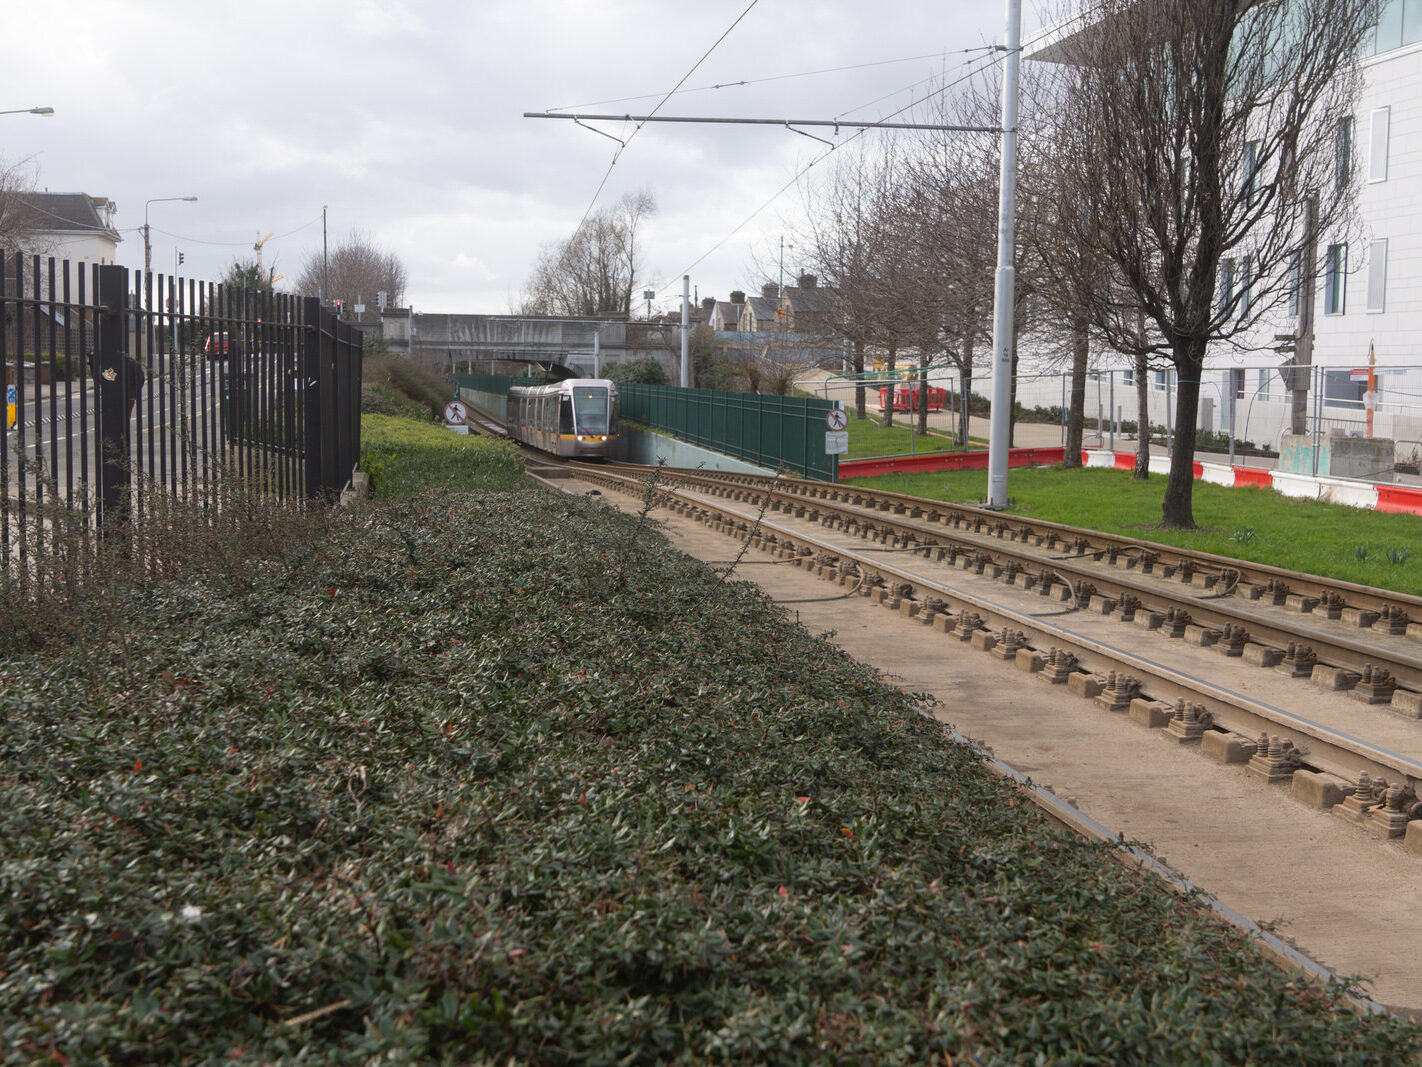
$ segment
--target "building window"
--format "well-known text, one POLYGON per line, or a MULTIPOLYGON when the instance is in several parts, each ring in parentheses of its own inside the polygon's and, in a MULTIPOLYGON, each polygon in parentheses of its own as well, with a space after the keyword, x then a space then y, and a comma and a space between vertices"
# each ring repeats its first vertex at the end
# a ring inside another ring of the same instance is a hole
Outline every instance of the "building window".
POLYGON ((1372 242, 1370 247, 1367 298, 1367 311, 1377 313, 1385 312, 1386 276, 1388 239, 1379 239, 1372 242))
POLYGON ((1337 189, 1342 190, 1350 184, 1352 177, 1354 130, 1354 120, 1352 115, 1339 120, 1336 135, 1335 151, 1336 167, 1335 182, 1337 189))
POLYGON ((1390 107, 1373 109, 1371 116, 1369 175, 1369 182, 1381 182, 1387 180, 1390 107))
POLYGON ((1345 309, 1346 244, 1335 244, 1328 247, 1324 265, 1324 315, 1342 315, 1345 309))
POLYGON ((1404 8, 1402 0, 1384 0, 1379 13, 1380 17, 1377 28, 1375 42, 1375 52, 1381 53, 1401 46, 1403 42, 1404 8))
POLYGON ((1154 371, 1154 377, 1153 388, 1158 391, 1165 391, 1167 382, 1167 372, 1163 369, 1154 371))
POLYGON ((1252 257, 1246 256, 1240 262, 1239 276, 1238 280, 1239 292, 1238 312, 1241 319, 1247 316, 1251 308, 1252 302, 1252 257))
POLYGON ((1363 398, 1367 385, 1366 379, 1353 379, 1351 370, 1324 370, 1323 375, 1323 389, 1325 401, 1362 408, 1363 398))
POLYGON ((1255 205, 1259 199, 1260 191, 1258 176, 1260 143, 1257 139, 1246 143, 1242 174, 1243 192, 1247 204, 1251 206, 1255 205))
POLYGON ((1245 370, 1242 368, 1231 368, 1229 371, 1235 398, 1242 399, 1245 395, 1245 370))
POLYGON ((1234 295, 1235 273, 1235 260, 1231 258, 1221 259, 1219 278, 1219 307, 1222 312, 1228 313, 1230 303, 1234 295))
POLYGON ((1134 385, 1134 368, 1130 367, 1123 368, 1123 384, 1128 387, 1134 385))

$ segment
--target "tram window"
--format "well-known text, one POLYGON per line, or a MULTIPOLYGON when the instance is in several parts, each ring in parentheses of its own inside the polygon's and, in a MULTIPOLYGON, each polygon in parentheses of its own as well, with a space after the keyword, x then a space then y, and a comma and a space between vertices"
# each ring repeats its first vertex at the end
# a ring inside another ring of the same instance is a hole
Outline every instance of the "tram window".
POLYGON ((559 433, 563 435, 570 435, 574 433, 573 407, 568 397, 564 396, 560 400, 559 423, 559 433))
POLYGON ((605 434, 609 432, 608 423, 608 391, 604 388, 574 388, 573 393, 573 402, 576 412, 578 432, 585 434, 605 434))

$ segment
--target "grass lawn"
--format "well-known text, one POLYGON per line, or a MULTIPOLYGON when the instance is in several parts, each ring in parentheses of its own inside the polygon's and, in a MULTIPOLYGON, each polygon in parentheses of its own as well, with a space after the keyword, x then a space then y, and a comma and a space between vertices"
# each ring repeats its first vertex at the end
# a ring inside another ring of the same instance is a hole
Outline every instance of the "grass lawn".
POLYGON ((849 451, 846 458, 855 459, 906 454, 950 451, 956 449, 955 437, 946 431, 939 432, 931 431, 927 436, 917 433, 916 423, 910 413, 896 413, 893 426, 884 427, 880 416, 874 415, 861 420, 853 417, 852 412, 847 429, 849 434, 849 451))
MULTIPOLYGON (((1009 514, 1138 537, 1162 543, 1422 596, 1422 520, 1415 516, 1386 514, 1331 504, 1286 498, 1269 489, 1224 487, 1196 481, 1193 492, 1195 532, 1159 528, 1165 476, 1153 476, 1144 482, 1133 481, 1129 472, 1103 469, 1066 470, 1059 467, 1015 468, 1008 475, 1009 514)), ((854 481, 858 484, 956 503, 978 504, 986 500, 988 477, 986 470, 916 474, 892 474, 854 481)))

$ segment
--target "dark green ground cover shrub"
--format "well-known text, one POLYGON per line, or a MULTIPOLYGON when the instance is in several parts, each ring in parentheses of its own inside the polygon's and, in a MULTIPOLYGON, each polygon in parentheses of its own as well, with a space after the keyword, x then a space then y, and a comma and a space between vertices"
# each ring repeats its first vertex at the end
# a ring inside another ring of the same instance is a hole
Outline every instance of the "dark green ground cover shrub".
POLYGON ((407 495, 436 485, 453 490, 480 490, 492 487, 513 487, 522 479, 523 459, 514 442, 484 436, 455 434, 439 425, 379 414, 362 414, 360 468, 369 474, 375 494, 384 497, 407 495))
POLYGON ((1265 1063, 1404 1062, 1418 1052, 1419 1031, 1398 1021, 1358 1018, 1333 990, 1289 980, 1200 908, 1052 828, 917 712, 917 703, 789 622, 750 585, 721 579, 622 517, 584 499, 524 491, 423 495, 348 514, 300 572, 255 558, 242 586, 189 578, 127 590, 129 628, 90 635, 85 651, 0 661, 0 1057, 5 1062, 836 1062, 1265 1063))

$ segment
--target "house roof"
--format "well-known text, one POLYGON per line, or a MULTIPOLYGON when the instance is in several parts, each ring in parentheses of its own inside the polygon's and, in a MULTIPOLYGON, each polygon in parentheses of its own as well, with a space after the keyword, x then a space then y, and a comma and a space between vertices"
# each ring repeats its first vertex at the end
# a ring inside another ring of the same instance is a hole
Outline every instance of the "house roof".
POLYGON ((786 287, 786 299, 798 313, 820 313, 832 311, 838 293, 837 289, 816 287, 786 287))
POLYGON ((775 312, 778 305, 778 300, 770 298, 758 297, 748 297, 745 302, 751 313, 757 319, 770 319, 775 317, 775 312))
POLYGON ((88 234, 105 236, 117 243, 122 237, 109 221, 114 204, 104 197, 95 197, 80 193, 56 193, 40 192, 19 194, 15 199, 25 227, 36 232, 59 234, 88 234))

